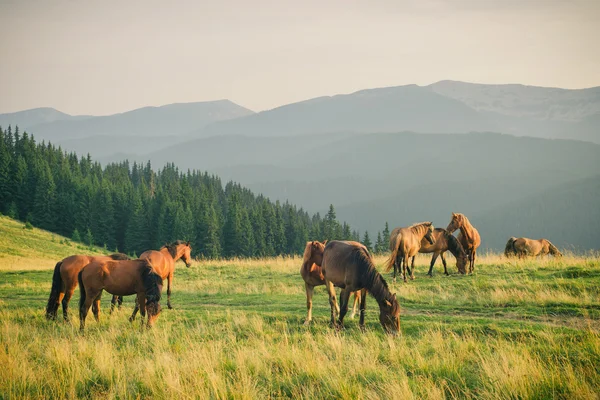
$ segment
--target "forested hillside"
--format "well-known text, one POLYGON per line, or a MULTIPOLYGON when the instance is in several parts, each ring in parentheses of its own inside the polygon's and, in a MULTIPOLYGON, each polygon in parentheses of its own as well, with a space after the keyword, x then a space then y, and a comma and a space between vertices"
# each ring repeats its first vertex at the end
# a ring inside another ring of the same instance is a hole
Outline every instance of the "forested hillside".
POLYGON ((324 219, 317 214, 311 216, 302 209, 288 203, 273 202, 262 196, 258 196, 237 184, 230 182, 224 186, 218 177, 197 171, 183 172, 170 163, 156 173, 149 164, 143 165, 126 161, 108 165, 103 168, 89 157, 79 157, 73 153, 66 153, 51 144, 36 143, 32 136, 9 128, 0 132, 0 212, 17 219, 28 221, 41 228, 69 237, 131 254, 158 247, 175 239, 192 240, 194 254, 209 258, 240 256, 269 256, 301 253, 308 239, 357 238, 358 234, 351 231, 349 225, 337 223, 334 208, 324 219))

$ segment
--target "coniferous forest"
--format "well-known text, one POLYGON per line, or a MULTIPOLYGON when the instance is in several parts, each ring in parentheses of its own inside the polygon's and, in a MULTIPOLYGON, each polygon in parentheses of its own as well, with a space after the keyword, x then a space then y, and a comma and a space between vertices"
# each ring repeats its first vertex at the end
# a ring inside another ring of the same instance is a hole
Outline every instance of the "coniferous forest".
POLYGON ((150 164, 142 165, 125 161, 103 167, 89 157, 81 157, 48 143, 36 143, 34 137, 9 126, 5 131, 0 128, 0 212, 11 217, 88 244, 104 246, 108 249, 134 255, 149 249, 155 249, 174 239, 191 240, 194 256, 208 258, 231 257, 254 257, 301 254, 307 240, 341 239, 359 240, 359 233, 338 222, 332 204, 326 216, 310 215, 302 209, 288 203, 273 202, 230 181, 224 187, 218 177, 197 171, 181 171, 173 164, 168 164, 159 171, 154 171, 150 164))

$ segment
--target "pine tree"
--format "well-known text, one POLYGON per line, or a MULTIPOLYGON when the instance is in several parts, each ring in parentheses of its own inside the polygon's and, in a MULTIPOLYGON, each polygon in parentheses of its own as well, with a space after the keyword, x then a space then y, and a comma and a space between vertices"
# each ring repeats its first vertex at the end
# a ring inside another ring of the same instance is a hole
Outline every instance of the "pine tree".
POLYGON ((386 221, 384 229, 382 233, 382 241, 385 243, 389 242, 390 237, 390 233, 389 229, 388 222, 386 221))
POLYGON ((382 233, 378 231, 375 246, 375 253, 377 254, 381 254, 385 252, 385 249, 381 234, 382 233))
POLYGON ((365 231, 362 242, 367 248, 370 251, 372 251, 372 243, 368 233, 368 231, 365 231))
POLYGON ((73 242, 80 243, 81 243, 82 240, 79 232, 77 228, 74 229, 76 230, 74 230, 71 238, 73 242))
POLYGON ((91 247, 93 246, 94 242, 93 236, 91 231, 88 227, 86 234, 86 236, 85 240, 87 245, 91 247))

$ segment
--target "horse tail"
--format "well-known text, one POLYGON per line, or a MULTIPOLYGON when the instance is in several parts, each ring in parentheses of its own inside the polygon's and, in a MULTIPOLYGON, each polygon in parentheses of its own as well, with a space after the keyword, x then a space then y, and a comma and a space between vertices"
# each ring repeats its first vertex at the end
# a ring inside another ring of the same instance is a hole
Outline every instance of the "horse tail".
POLYGON ((390 271, 392 268, 396 260, 398 254, 400 241, 401 239, 401 234, 397 234, 395 241, 395 244, 391 250, 392 250, 389 258, 386 262, 385 267, 385 271, 390 271))
POLYGON ((60 268, 62 264, 62 260, 56 264, 53 274, 51 290, 46 309, 46 315, 47 319, 55 319, 59 305, 58 301, 60 297, 60 293, 62 288, 62 278, 60 272, 60 268))
POLYGON ((78 273, 78 280, 80 291, 79 309, 81 310, 85 303, 86 299, 86 291, 84 286, 82 277, 83 269, 78 273))
POLYGON ((511 256, 516 254, 516 250, 514 246, 515 243, 517 239, 516 237, 510 237, 505 247, 505 251, 504 253, 507 258, 511 256))

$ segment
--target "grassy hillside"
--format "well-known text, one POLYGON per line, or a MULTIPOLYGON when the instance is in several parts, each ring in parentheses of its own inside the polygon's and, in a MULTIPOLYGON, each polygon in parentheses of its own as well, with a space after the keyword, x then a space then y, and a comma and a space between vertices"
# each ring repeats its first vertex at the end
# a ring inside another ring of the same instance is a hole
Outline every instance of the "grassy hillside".
MULTIPOLYGON (((335 332, 328 325, 328 303, 323 286, 315 290, 313 326, 302 325, 306 312, 303 280, 299 276, 300 259, 269 259, 250 261, 195 262, 190 269, 177 265, 173 294, 174 310, 164 309, 153 330, 141 332, 137 321, 133 326, 126 321, 134 301, 126 298, 125 308, 110 317, 106 312, 110 296, 104 295, 101 323, 97 324, 90 315, 85 335, 79 335, 76 316, 72 314, 72 324, 45 321, 43 310, 51 282, 51 270, 0 271, 2 296, 0 307, 0 364, 0 398, 293 398, 594 398, 600 390, 600 260, 572 258, 509 262, 496 256, 483 257, 473 276, 441 276, 439 266, 433 279, 425 277, 427 258, 419 258, 415 282, 390 284, 402 307, 401 337, 390 337, 381 332, 376 303, 370 296, 367 305, 367 333, 359 331, 356 320, 347 319, 345 331, 335 332)), ((26 261, 37 266, 35 258, 26 261)), ((377 258, 380 267, 385 258, 377 258)))
POLYGON ((95 247, 91 249, 79 243, 74 243, 70 240, 61 236, 37 228, 25 229, 23 223, 0 215, 0 270, 6 271, 28 269, 26 270, 54 268, 56 262, 72 254, 106 254, 107 252, 103 249, 95 247))

